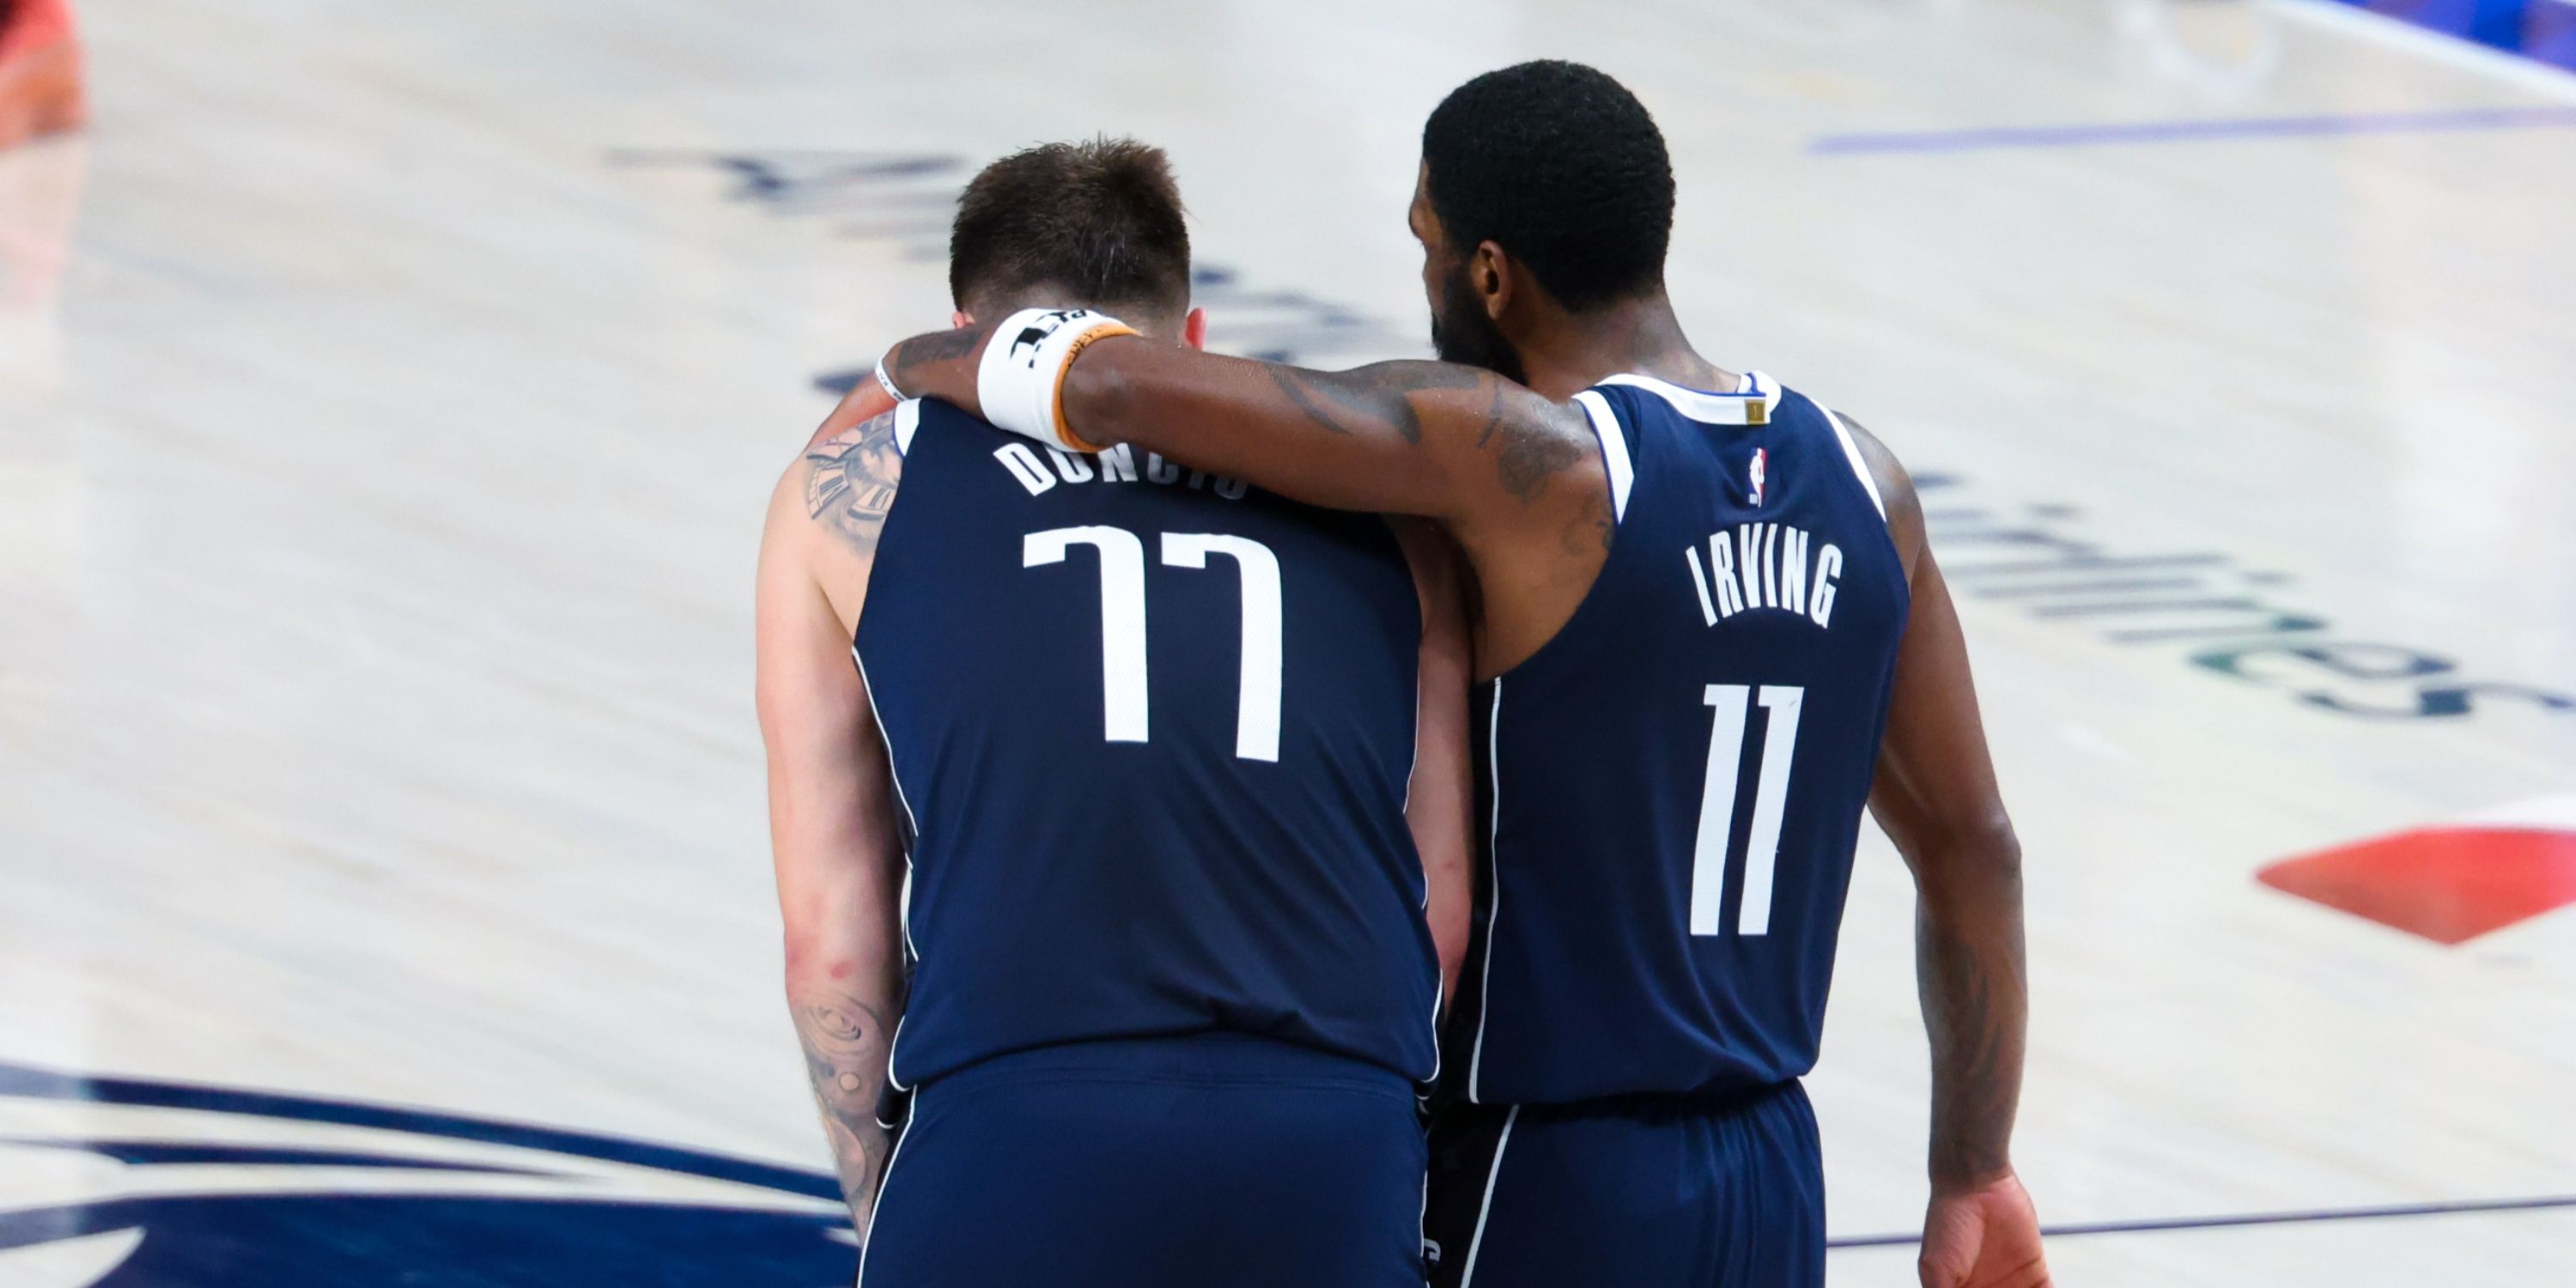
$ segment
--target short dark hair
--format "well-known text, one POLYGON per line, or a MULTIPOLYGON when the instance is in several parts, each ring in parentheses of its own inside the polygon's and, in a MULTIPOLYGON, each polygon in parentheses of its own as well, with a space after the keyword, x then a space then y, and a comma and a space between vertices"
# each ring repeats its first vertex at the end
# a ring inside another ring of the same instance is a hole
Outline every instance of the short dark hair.
POLYGON ((1451 92, 1425 123, 1422 150, 1429 201, 1451 245, 1464 252, 1489 239, 1529 270, 1560 304, 1578 311, 1641 294, 1661 284, 1671 232, 1676 187, 1664 139, 1644 105, 1620 83, 1596 69, 1569 61, 1532 61, 1480 75, 1451 92))
POLYGON ((1044 144, 1015 153, 987 165, 964 189, 952 230, 949 280, 957 307, 971 311, 970 304, 1007 304, 1035 288, 1051 287, 1067 293, 1069 303, 1185 311, 1190 297, 1190 249, 1183 207, 1164 152, 1131 139, 1101 137, 1085 142, 1044 144))

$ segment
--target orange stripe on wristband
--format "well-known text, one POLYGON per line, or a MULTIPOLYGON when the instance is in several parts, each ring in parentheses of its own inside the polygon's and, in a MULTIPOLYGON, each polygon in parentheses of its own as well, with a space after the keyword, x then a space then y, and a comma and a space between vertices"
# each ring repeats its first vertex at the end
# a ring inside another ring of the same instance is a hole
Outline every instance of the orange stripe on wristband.
POLYGON ((1056 435, 1068 449, 1081 454, 1096 454, 1106 450, 1105 446, 1090 443, 1080 437, 1071 429, 1063 407, 1063 385, 1073 363, 1084 349, 1099 339, 1116 336, 1131 336, 1139 334, 1132 328, 1115 323, 1095 328, 1075 341, 1059 364, 1051 397, 1056 435))

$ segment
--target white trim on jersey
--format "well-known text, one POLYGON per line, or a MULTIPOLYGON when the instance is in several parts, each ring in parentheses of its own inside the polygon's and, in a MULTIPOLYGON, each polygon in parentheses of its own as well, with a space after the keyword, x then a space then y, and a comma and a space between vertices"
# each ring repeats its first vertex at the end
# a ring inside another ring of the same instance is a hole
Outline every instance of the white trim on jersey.
POLYGON ((1623 519, 1634 481, 1634 466, 1626 439, 1607 400, 1595 391, 1588 390, 1575 394, 1575 401, 1582 406, 1599 443, 1613 502, 1614 524, 1623 519))
MULTIPOLYGON (((1420 707, 1423 691, 1423 684, 1417 647, 1416 697, 1413 709, 1413 731, 1404 792, 1400 812, 1408 816, 1408 825, 1415 776, 1419 768, 1420 737, 1422 732, 1420 707)), ((1426 890, 1421 906, 1427 910, 1429 899, 1428 884, 1426 879, 1426 890)))
POLYGON ((1471 1054, 1468 1100, 1472 1103, 1480 1102, 1481 1055, 1490 1009, 1490 975, 1494 954, 1494 942, 1499 923, 1499 877, 1497 851, 1500 806, 1499 747, 1499 717, 1502 700, 1503 680, 1497 676, 1489 716, 1489 772, 1493 797, 1488 837, 1489 872, 1487 918, 1487 953, 1482 967, 1479 998, 1480 1008, 1476 1037, 1471 1054))
POLYGON ((1516 1104, 1508 1112, 1489 1171, 1489 1175, 1461 1276, 1460 1288, 1470 1287, 1495 1191, 1498 1186, 1499 1172, 1520 1107, 1516 1104))
POLYGON ((908 456, 910 447, 919 426, 920 410, 919 399, 900 401, 894 410, 893 441, 899 455, 908 456))
MULTIPOLYGON (((1436 1088, 1442 1071, 1443 1045, 1439 1028, 1439 1015, 1443 1003, 1441 967, 1436 950, 1432 970, 1433 980, 1430 1025, 1435 1062, 1428 1085, 1436 1088)), ((1408 767, 1403 808, 1409 833, 1411 822, 1409 818, 1413 777, 1419 766, 1420 736, 1421 732, 1420 711, 1422 684, 1420 669, 1417 664, 1416 701, 1414 705, 1414 731, 1412 760, 1408 767)), ((1430 888, 1426 869, 1425 874, 1425 891, 1418 910, 1427 913, 1430 896, 1430 888)), ((1417 1092, 1417 1100, 1424 1099, 1424 1093, 1417 1092)))
POLYGON ((1635 372, 1606 376, 1598 385, 1619 385, 1639 389, 1661 398, 1686 418, 1709 424, 1744 425, 1768 424, 1783 392, 1779 385, 1759 372, 1745 372, 1743 390, 1725 394, 1690 389, 1635 372), (1762 410, 1757 414, 1751 410, 1757 406, 1762 410))
POLYGON ((1440 1030, 1440 1015, 1447 998, 1443 996, 1441 969, 1437 956, 1435 943, 1435 959, 1432 966, 1432 1004, 1427 1018, 1434 1056, 1434 1067, 1429 1078, 1420 1084, 1416 1094, 1418 1105, 1426 1106, 1437 1089, 1445 1069, 1445 1047, 1440 1030))
POLYGON ((871 1209, 865 1230, 861 1234, 861 1258, 853 1288, 864 1285, 868 1251, 873 1245, 873 1230, 878 1216, 883 1209, 885 1196, 895 1165, 899 1160, 901 1150, 909 1138, 911 1125, 917 1114, 908 1116, 903 1130, 898 1134, 884 1170, 880 1175, 877 1193, 871 1209))
POLYGON ((1886 518, 1886 508, 1878 486, 1852 435, 1839 416, 1830 409, 1817 404, 1819 410, 1823 412, 1839 441, 1846 458, 1884 522, 1886 518))
MULTIPOLYGON (((905 875, 899 898, 899 916, 904 946, 911 962, 918 963, 920 954, 914 942, 910 922, 910 905, 914 879, 912 843, 917 843, 920 831, 917 820, 895 766, 890 737, 877 704, 875 687, 868 679, 863 661, 854 639, 851 654, 867 692, 871 716, 887 752, 888 774, 910 829, 910 841, 904 846, 905 875)), ((889 1044, 887 1060, 887 1082, 899 1092, 909 1092, 894 1075, 893 1068, 905 1016, 900 1016, 889 1044)))

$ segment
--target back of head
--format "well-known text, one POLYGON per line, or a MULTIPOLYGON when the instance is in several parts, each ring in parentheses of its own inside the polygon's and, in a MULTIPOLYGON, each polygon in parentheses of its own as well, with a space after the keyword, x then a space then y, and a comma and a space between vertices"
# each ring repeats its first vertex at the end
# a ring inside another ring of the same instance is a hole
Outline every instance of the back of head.
POLYGON ((1175 335, 1190 303, 1190 252, 1183 207, 1163 151, 1129 139, 1100 138, 1081 143, 1051 143, 1027 149, 989 164, 965 188, 952 230, 950 280, 956 308, 991 321, 1018 308, 1084 305, 1110 311, 1145 329, 1175 335))
POLYGON ((1482 74, 1455 89, 1430 116, 1422 135, 1426 194, 1450 245, 1465 251, 1492 240, 1567 309, 1580 313, 1660 288, 1674 210, 1675 181, 1664 141, 1646 107, 1622 85, 1596 68, 1545 59, 1482 74))

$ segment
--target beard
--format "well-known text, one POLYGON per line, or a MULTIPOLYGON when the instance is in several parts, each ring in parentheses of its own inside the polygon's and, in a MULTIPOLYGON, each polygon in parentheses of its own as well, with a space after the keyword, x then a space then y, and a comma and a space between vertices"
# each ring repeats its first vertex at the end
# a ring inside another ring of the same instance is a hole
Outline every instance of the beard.
POLYGON ((1486 369, 1516 383, 1527 384, 1523 368, 1516 351, 1488 315, 1478 305, 1462 263, 1453 268, 1444 283, 1441 300, 1433 306, 1431 336, 1435 353, 1439 360, 1486 369))

